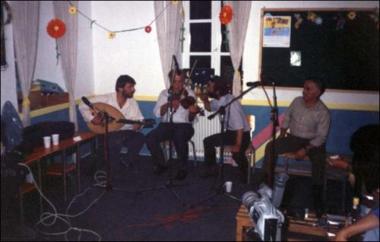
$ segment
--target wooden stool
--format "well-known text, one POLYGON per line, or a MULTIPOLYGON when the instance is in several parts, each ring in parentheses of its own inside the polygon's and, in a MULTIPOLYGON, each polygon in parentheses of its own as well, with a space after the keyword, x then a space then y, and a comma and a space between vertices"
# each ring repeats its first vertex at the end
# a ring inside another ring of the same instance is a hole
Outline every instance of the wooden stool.
POLYGON ((242 241, 246 240, 246 236, 245 229, 254 225, 249 217, 247 208, 243 205, 241 205, 240 208, 237 213, 235 219, 236 217, 236 241, 242 241))

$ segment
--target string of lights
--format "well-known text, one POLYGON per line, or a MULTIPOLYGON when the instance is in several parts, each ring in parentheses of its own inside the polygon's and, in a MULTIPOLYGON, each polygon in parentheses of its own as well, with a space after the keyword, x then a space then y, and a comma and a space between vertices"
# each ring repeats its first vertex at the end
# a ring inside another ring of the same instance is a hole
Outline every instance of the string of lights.
POLYGON ((141 26, 139 27, 129 28, 118 30, 112 30, 109 28, 97 22, 96 21, 96 20, 91 18, 79 9, 70 1, 68 1, 69 9, 68 8, 69 13, 73 15, 77 14, 83 17, 89 21, 90 21, 90 26, 96 25, 98 27, 106 31, 108 35, 108 39, 109 37, 111 39, 115 37, 117 33, 122 33, 140 30, 143 29, 148 33, 151 32, 151 26, 168 8, 170 6, 174 4, 177 4, 178 1, 174 1, 173 0, 171 4, 166 4, 166 5, 156 17, 147 25, 141 26))

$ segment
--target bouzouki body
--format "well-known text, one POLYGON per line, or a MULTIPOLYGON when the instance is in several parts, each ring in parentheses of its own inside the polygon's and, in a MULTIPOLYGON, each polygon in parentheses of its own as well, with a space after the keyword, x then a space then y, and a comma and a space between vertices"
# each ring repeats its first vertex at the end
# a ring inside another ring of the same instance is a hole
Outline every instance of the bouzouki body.
MULTIPOLYGON (((114 107, 110 105, 105 103, 98 102, 92 104, 94 108, 94 116, 98 113, 107 113, 109 117, 108 126, 108 132, 114 132, 118 130, 124 126, 126 124, 140 124, 145 126, 143 127, 151 127, 155 124, 155 120, 153 119, 148 119, 140 121, 136 120, 131 120, 125 119, 124 115, 117 109, 114 107)), ((96 125, 91 122, 88 122, 87 124, 90 130, 95 133, 100 134, 104 134, 106 129, 105 125, 105 121, 104 123, 100 125, 96 125)))

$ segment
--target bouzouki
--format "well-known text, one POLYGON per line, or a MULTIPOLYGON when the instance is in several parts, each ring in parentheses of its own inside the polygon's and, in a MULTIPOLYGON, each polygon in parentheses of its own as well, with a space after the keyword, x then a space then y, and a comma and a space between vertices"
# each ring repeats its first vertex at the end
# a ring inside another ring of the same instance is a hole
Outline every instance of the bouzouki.
MULTIPOLYGON (((104 103, 99 102, 91 104, 93 105, 93 115, 97 115, 99 113, 107 113, 109 118, 108 123, 108 132, 113 132, 118 130, 126 124, 139 124, 143 125, 144 128, 149 128, 153 127, 156 123, 154 119, 134 120, 125 119, 124 115, 117 109, 114 107, 110 105, 105 103, 104 103)), ((104 123, 100 125, 96 125, 91 122, 87 122, 87 124, 89 128, 92 132, 100 134, 104 134, 106 128, 104 123)))

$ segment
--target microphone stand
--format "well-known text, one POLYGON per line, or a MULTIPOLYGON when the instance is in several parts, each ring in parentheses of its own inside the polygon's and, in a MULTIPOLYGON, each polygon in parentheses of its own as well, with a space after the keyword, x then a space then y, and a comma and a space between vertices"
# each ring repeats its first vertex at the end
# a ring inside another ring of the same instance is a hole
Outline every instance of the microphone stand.
MULTIPOLYGON (((103 116, 103 121, 105 126, 105 130, 103 144, 104 160, 106 164, 106 174, 107 174, 105 187, 106 191, 117 190, 117 191, 130 192, 134 192, 125 189, 115 188, 112 185, 112 179, 111 174, 112 170, 111 161, 109 158, 109 121, 112 120, 116 120, 111 116, 109 115, 107 111, 101 111, 101 112, 103 116)), ((97 185, 96 186, 104 188, 103 187, 102 185, 97 185)))
MULTIPOLYGON (((275 146, 276 134, 277 128, 279 124, 278 119, 278 111, 277 98, 276 93, 275 82, 272 82, 273 90, 273 105, 272 105, 270 100, 264 87, 263 88, 265 94, 267 98, 270 108, 271 106, 271 111, 272 131, 272 144, 270 152, 271 152, 271 157, 269 165, 269 173, 267 178, 268 178, 267 182, 269 187, 273 187, 274 168, 275 164, 274 166, 275 160, 274 162, 275 156, 275 146)), ((263 171, 266 172, 268 171, 263 171)))
POLYGON ((107 112, 104 112, 105 121, 105 125, 104 144, 104 158, 107 165, 107 173, 106 186, 106 190, 108 191, 112 190, 111 177, 111 162, 109 159, 109 152, 108 133, 109 131, 108 127, 109 121, 109 116, 107 112))
MULTIPOLYGON (((139 193, 158 190, 167 189, 171 192, 182 205, 182 206, 186 206, 184 202, 179 196, 172 188, 185 186, 187 184, 174 184, 173 179, 174 181, 172 163, 171 165, 173 159, 172 155, 173 151, 172 145, 172 141, 170 138, 169 143, 169 155, 168 159, 169 167, 169 180, 163 185, 157 187, 147 188, 136 192, 139 193)), ((173 116, 174 114, 172 100, 173 102, 173 93, 169 92, 168 100, 169 104, 168 113, 169 119, 169 123, 170 127, 173 127, 173 116)), ((176 67, 172 74, 171 79, 171 83, 173 83, 176 73, 178 67, 175 65, 176 67)), ((174 60, 175 57, 173 56, 171 66, 173 71, 174 60)))
MULTIPOLYGON (((215 181, 213 186, 213 190, 215 190, 215 193, 196 203, 200 204, 211 199, 216 196, 220 194, 224 195, 230 198, 238 201, 241 202, 241 200, 231 195, 227 194, 223 192, 224 180, 224 149, 223 138, 222 139, 222 143, 219 150, 219 167, 217 179, 215 181)), ((223 105, 215 112, 208 116, 209 121, 219 114, 221 117, 221 136, 222 138, 225 132, 224 123, 225 125, 225 111, 227 107, 228 107, 234 102, 242 97, 256 87, 257 86, 252 86, 247 89, 237 96, 230 100, 227 104, 223 105)), ((194 208, 195 203, 189 206, 194 208)), ((229 118, 228 116, 228 120, 229 122, 229 118)))

